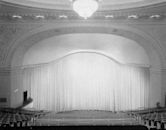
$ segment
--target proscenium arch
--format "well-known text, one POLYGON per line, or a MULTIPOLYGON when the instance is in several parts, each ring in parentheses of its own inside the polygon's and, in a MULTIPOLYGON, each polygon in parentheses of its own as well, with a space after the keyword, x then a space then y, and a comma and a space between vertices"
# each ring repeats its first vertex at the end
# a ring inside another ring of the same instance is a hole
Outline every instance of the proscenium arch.
POLYGON ((158 55, 158 63, 161 65, 156 68, 163 68, 166 66, 165 63, 165 57, 163 54, 162 47, 159 46, 159 43, 152 38, 146 34, 138 30, 131 28, 122 26, 104 27, 106 26, 101 27, 95 26, 82 26, 78 27, 74 26, 60 27, 55 27, 49 26, 51 27, 43 27, 37 30, 30 32, 24 36, 20 38, 13 43, 13 46, 10 47, 10 51, 8 53, 6 62, 9 66, 13 66, 12 61, 14 61, 16 59, 19 61, 15 61, 20 65, 22 64, 23 54, 26 53, 27 50, 36 43, 53 36, 66 34, 77 33, 101 33, 117 35, 130 39, 135 41, 144 48, 149 57, 151 65, 154 66, 155 66, 154 59, 153 51, 152 49, 156 50, 156 51, 158 55), (150 49, 146 44, 149 44, 149 46, 151 45, 150 49), (19 53, 17 52, 21 52, 21 56, 19 53))
POLYGON ((122 63, 124 63, 139 64, 143 66, 146 65, 150 65, 148 56, 147 55, 144 49, 134 41, 120 36, 108 34, 104 34, 94 33, 93 34, 87 33, 77 34, 79 33, 76 34, 66 34, 58 36, 55 36, 44 40, 34 45, 25 53, 22 66, 23 65, 45 63, 52 61, 65 54, 72 51, 83 50, 93 50, 102 51, 122 63))
MULTIPOLYGON (((114 24, 110 25, 110 24, 97 23, 97 25, 92 23, 93 24, 85 23, 79 23, 77 26, 76 23, 67 24, 64 28, 64 23, 54 23, 54 25, 47 25, 40 28, 32 31, 17 39, 11 46, 7 56, 6 64, 10 65, 10 67, 14 67, 13 60, 16 64, 16 61, 21 67, 24 56, 28 49, 32 47, 35 44, 43 40, 51 37, 65 34, 84 33, 96 33, 109 34, 121 36, 132 40, 137 42, 138 44, 144 48, 149 58, 150 64, 152 69, 155 69, 155 67, 160 70, 166 67, 165 57, 163 49, 159 42, 154 39, 149 35, 144 32, 141 31, 134 28, 123 25, 114 24), (157 60, 157 66, 155 60, 157 60)), ((154 77, 151 80, 153 87, 154 88, 159 89, 161 85, 162 90, 166 86, 161 82, 165 81, 165 80, 161 73, 158 73, 157 78, 159 78, 159 80, 157 79, 158 86, 156 88, 156 81, 156 77, 152 76, 154 77), (154 86, 153 84, 154 81, 154 86)), ((164 94, 162 94, 162 101, 164 104, 164 94)), ((154 100, 156 98, 153 93, 152 96, 154 100)), ((152 106, 156 105, 154 103, 150 103, 153 104, 150 106, 152 106)), ((161 91, 160 94, 165 92, 166 91, 161 91)), ((157 96, 157 100, 159 99, 157 96)))
POLYGON ((126 64, 122 63, 117 60, 113 58, 108 54, 101 51, 93 50, 73 50, 75 51, 71 51, 65 54, 50 62, 46 63, 36 64, 31 65, 19 66, 16 67, 22 67, 20 68, 24 67, 22 68, 31 67, 38 66, 48 64, 57 62, 55 63, 57 63, 63 59, 68 57, 72 55, 84 53, 91 54, 95 54, 103 56, 112 61, 113 61, 118 64, 123 65, 131 66, 136 67, 142 67, 146 68, 144 67, 149 68, 151 67, 147 65, 132 64, 126 64))

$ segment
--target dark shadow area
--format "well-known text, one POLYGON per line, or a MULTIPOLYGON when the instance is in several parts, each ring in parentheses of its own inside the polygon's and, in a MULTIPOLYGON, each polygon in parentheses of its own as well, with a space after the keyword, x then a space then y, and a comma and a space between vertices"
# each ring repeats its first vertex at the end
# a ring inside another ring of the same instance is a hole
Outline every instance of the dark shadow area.
POLYGON ((63 129, 70 130, 68 129, 77 130, 148 130, 148 128, 143 126, 55 126, 57 127, 53 126, 46 126, 38 127, 34 126, 36 127, 21 127, 13 128, 15 127, 11 128, 12 127, 8 128, 2 128, 2 130, 4 129, 4 130, 8 129, 11 130, 9 129, 13 130, 11 129, 24 130, 59 130, 63 129))

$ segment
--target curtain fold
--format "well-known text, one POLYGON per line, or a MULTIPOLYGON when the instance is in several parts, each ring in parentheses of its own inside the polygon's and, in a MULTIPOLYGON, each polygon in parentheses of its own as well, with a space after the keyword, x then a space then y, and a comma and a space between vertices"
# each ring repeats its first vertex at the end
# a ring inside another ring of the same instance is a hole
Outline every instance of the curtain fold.
POLYGON ((81 54, 74 54, 66 57, 56 62, 52 62, 48 64, 41 65, 22 68, 13 71, 14 78, 11 80, 13 81, 12 85, 21 87, 29 92, 28 96, 33 98, 33 107, 40 110, 49 110, 57 112, 63 111, 78 110, 99 110, 116 111, 120 111, 133 110, 143 108, 148 108, 149 100, 149 68, 143 67, 138 67, 123 65, 118 63, 107 57, 97 54, 79 53, 81 54))

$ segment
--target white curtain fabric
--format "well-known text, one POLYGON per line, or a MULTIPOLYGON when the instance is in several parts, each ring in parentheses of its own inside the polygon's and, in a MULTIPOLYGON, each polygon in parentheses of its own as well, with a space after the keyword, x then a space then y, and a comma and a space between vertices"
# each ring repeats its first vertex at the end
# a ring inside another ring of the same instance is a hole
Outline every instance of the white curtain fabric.
POLYGON ((70 55, 59 60, 47 64, 35 65, 34 66, 17 69, 13 72, 14 77, 18 77, 13 79, 13 84, 21 87, 29 92, 29 96, 33 98, 33 107, 40 110, 49 110, 57 112, 63 111, 78 110, 99 110, 116 111, 120 111, 133 110, 141 108, 148 108, 149 98, 149 68, 143 67, 137 67, 125 65, 120 64, 115 61, 104 56, 98 54, 86 53, 79 53, 70 55))

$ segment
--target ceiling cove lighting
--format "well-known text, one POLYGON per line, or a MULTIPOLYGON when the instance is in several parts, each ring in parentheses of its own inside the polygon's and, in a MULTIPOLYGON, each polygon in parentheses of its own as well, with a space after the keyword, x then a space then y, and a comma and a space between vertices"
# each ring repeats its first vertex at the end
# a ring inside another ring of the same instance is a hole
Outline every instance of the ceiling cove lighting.
POLYGON ((99 0, 71 0, 73 3, 73 9, 77 14, 78 12, 78 15, 84 18, 85 19, 86 19, 92 16, 94 12, 96 12, 98 9, 99 5, 98 4, 99 0))

